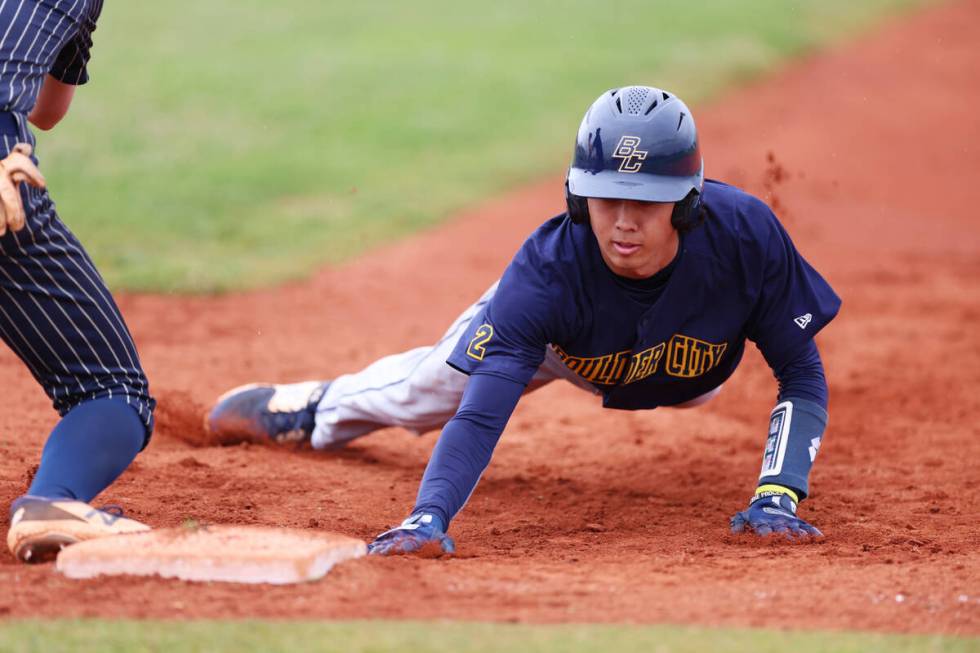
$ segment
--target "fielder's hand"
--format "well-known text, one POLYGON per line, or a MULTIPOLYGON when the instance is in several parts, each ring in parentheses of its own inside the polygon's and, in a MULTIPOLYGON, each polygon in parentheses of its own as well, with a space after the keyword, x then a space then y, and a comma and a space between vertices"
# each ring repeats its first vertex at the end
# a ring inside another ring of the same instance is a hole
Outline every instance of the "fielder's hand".
POLYGON ((17 143, 7 157, 0 161, 0 236, 4 235, 8 228, 12 231, 18 231, 24 227, 26 219, 24 208, 18 186, 19 182, 25 182, 37 188, 44 188, 46 183, 43 176, 30 158, 33 149, 29 144, 17 143))
POLYGON ((399 526, 381 534, 372 542, 368 546, 368 553, 376 555, 393 555, 417 552, 427 545, 433 545, 441 548, 442 553, 451 554, 455 553, 455 543, 444 531, 445 527, 437 516, 426 513, 418 513, 408 518, 399 526))
POLYGON ((738 513, 731 518, 730 522, 732 533, 753 532, 761 536, 766 536, 774 533, 783 535, 790 539, 799 539, 803 540, 823 536, 822 532, 796 515, 797 502, 789 489, 766 486, 770 489, 759 492, 753 497, 747 510, 738 513))

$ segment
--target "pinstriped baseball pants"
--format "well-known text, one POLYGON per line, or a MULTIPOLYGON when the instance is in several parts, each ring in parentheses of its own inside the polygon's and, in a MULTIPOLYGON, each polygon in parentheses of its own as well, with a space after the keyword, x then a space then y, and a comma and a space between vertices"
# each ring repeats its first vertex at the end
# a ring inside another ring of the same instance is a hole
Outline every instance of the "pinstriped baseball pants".
MULTIPOLYGON (((153 399, 131 335, 104 281, 80 243, 59 218, 48 192, 21 185, 21 192, 27 215, 26 228, 16 233, 9 232, 0 239, 0 337, 25 364, 53 402, 54 407, 61 416, 81 403, 98 398, 124 398, 137 413, 147 429, 147 442, 152 429, 153 399)), ((16 142, 35 143, 23 115, 0 113, 0 158, 5 157, 16 142)))

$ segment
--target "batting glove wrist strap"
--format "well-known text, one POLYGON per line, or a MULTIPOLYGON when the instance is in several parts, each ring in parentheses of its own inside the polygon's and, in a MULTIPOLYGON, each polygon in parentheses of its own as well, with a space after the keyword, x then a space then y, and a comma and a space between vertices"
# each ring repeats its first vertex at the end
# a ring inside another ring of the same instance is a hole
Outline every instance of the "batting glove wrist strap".
POLYGON ((794 506, 794 512, 800 501, 798 494, 790 488, 775 484, 763 484, 757 488, 753 497, 750 502, 750 504, 769 497, 784 495, 791 499, 794 506))

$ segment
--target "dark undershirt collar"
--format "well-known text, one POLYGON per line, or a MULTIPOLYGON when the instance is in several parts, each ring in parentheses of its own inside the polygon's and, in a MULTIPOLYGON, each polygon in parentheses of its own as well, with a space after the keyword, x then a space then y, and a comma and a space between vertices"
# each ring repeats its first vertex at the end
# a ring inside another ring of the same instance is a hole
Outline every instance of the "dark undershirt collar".
POLYGON ((660 296, 677 265, 683 250, 683 238, 679 238, 677 252, 672 260, 663 268, 650 277, 639 279, 628 278, 611 273, 615 283, 621 288, 633 299, 644 304, 653 304, 660 296))

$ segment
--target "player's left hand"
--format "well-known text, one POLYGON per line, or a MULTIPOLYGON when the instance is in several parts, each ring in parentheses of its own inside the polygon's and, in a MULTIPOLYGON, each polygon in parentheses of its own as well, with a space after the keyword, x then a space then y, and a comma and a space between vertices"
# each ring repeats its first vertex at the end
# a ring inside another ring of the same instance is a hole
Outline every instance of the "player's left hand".
POLYGON ((376 555, 389 555, 413 553, 418 552, 429 544, 435 545, 435 551, 441 549, 441 553, 450 554, 455 554, 455 545, 453 540, 444 532, 445 528, 440 519, 434 515, 426 513, 418 513, 409 517, 399 526, 383 533, 376 537, 368 546, 368 553, 376 555))
POLYGON ((753 497, 747 510, 738 513, 731 518, 730 525, 733 533, 753 532, 760 536, 767 536, 774 533, 783 535, 792 540, 806 540, 823 536, 822 532, 796 515, 796 502, 787 494, 768 494, 753 497))
POLYGON ((0 236, 4 235, 8 228, 12 231, 18 231, 25 226, 26 218, 23 204, 18 187, 18 183, 25 182, 37 188, 44 188, 46 183, 43 176, 30 158, 32 151, 31 145, 24 143, 17 143, 5 159, 0 160, 0 236))

